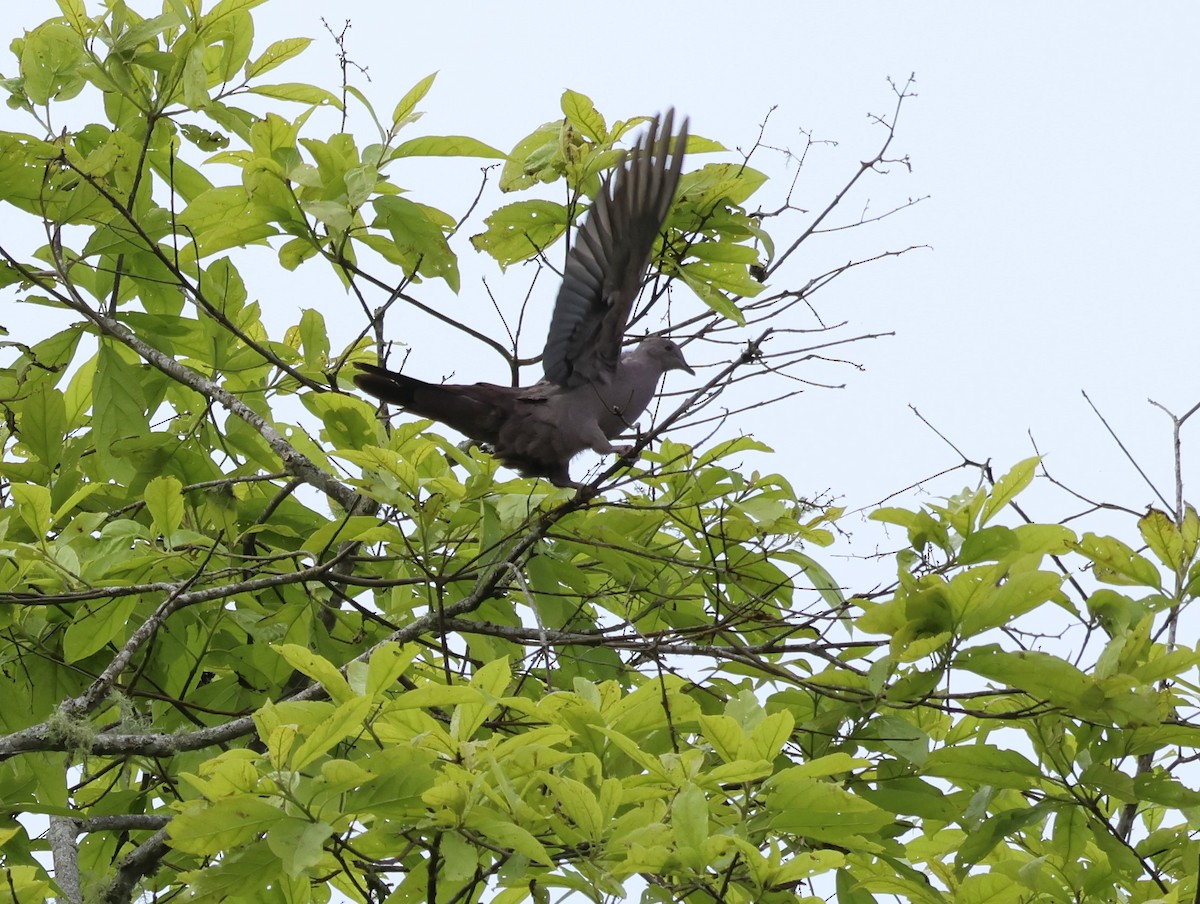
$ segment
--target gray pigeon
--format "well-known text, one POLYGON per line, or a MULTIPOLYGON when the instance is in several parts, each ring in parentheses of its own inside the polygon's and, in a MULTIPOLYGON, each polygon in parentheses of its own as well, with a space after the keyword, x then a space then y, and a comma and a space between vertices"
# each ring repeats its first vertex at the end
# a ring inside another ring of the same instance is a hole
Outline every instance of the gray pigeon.
POLYGON ((653 335, 622 356, 621 346, 629 315, 646 273, 654 243, 670 207, 679 180, 687 135, 686 119, 672 142, 673 111, 668 109, 660 124, 656 118, 613 178, 604 183, 568 256, 543 355, 544 379, 527 388, 487 384, 431 384, 377 366, 359 363, 354 381, 361 390, 421 416, 443 422, 477 442, 489 444, 498 460, 528 477, 544 477, 559 487, 580 487, 569 476, 570 459, 586 448, 599 453, 627 454, 631 447, 615 447, 609 440, 630 429, 652 399, 664 372, 677 369, 693 374, 676 342, 653 335))

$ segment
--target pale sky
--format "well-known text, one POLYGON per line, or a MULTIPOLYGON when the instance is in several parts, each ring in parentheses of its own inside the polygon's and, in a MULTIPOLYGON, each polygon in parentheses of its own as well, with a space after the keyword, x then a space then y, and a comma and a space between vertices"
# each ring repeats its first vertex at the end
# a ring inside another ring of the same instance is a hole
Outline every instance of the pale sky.
MULTIPOLYGON (((319 19, 339 29, 349 19, 349 54, 371 77, 355 79, 385 116, 403 92, 433 70, 441 73, 411 134, 468 133, 504 150, 536 125, 559 116, 559 95, 568 87, 587 94, 610 120, 674 107, 691 117, 693 131, 734 146, 750 146, 770 106, 767 143, 800 149, 802 128, 839 145, 817 149, 801 177, 796 203, 818 209, 883 139, 868 113, 890 113, 895 100, 887 81, 916 75, 915 92, 903 111, 894 150, 912 164, 858 188, 837 223, 927 194, 930 198, 880 224, 834 237, 791 259, 774 287, 802 284, 826 262, 914 245, 932 246, 846 276, 814 299, 827 322, 848 321, 847 333, 895 331, 896 336, 843 350, 865 369, 813 370, 813 379, 845 381, 845 390, 811 390, 764 415, 735 423, 780 450, 774 460, 754 466, 784 472, 802 495, 830 489, 851 507, 862 506, 957 461, 955 457, 907 408, 914 405, 973 459, 991 458, 1001 470, 1031 453, 1031 430, 1056 475, 1092 496, 1138 508, 1152 499, 1079 394, 1085 389, 1164 490, 1170 486, 1170 424, 1147 397, 1181 412, 1200 399, 1193 354, 1200 318, 1196 311, 1199 228, 1192 217, 1200 182, 1194 154, 1200 73, 1200 6, 1189 3, 926 4, 750 2, 489 5, 452 0, 434 3, 275 1, 257 9, 256 53, 281 36, 316 37, 308 53, 271 77, 337 86, 335 50, 319 19)), ((296 279, 266 266, 252 288, 282 323, 295 323, 297 307, 320 307, 333 323, 345 296, 311 264, 296 279)), ((421 297, 452 310, 482 298, 481 274, 503 303, 520 304, 529 276, 516 267, 504 274, 472 252, 465 239, 479 227, 478 217, 454 246, 465 261, 459 299, 428 282, 421 297)), ((481 160, 424 162, 396 176, 416 197, 460 214, 476 191, 481 160)), ((442 377, 447 349, 433 348, 414 319, 410 373, 442 377)), ((457 347, 455 380, 504 380, 497 360, 457 347)), ((56 13, 55 3, 37 0, 9 12, 11 35, 56 13)), ((779 200, 791 175, 778 156, 753 160, 776 179, 763 204, 779 200)), ((1074 508, 1051 496, 1035 516, 1052 519, 1074 508)), ((5 109, 0 120, 7 128, 31 128, 5 109)), ((965 475, 932 490, 949 493, 971 479, 965 475)), ((367 144, 370 123, 360 114, 354 128, 367 144)), ((794 236, 806 221, 797 216, 779 237, 794 236)), ((492 191, 479 212, 507 201, 492 191)), ((19 329, 19 310, 0 321, 19 329)))
MULTIPOLYGON (((563 88, 586 92, 610 119, 675 104, 701 133, 746 148, 773 104, 768 142, 799 149, 799 128, 840 143, 815 155, 812 178, 802 177, 801 204, 820 205, 882 137, 866 114, 890 112, 894 100, 886 80, 916 74, 918 95, 904 108, 895 149, 910 158, 914 171, 871 181, 845 208, 843 223, 868 203, 877 212, 911 196, 931 198, 875 228, 850 233, 836 248, 847 256, 926 243, 934 249, 883 262, 831 286, 817 302, 828 321, 849 320, 852 332, 896 331, 897 336, 848 351, 866 372, 840 371, 846 390, 809 392, 747 427, 781 452, 778 466, 802 493, 831 488, 851 505, 866 504, 956 459, 907 409, 912 403, 969 455, 1005 467, 1031 453, 1027 432, 1032 431, 1055 473, 1089 494, 1137 507, 1151 499, 1079 393, 1086 389, 1153 477, 1169 487, 1169 422, 1147 397, 1181 412, 1200 399, 1200 380, 1191 361, 1200 326, 1197 302, 1200 232, 1191 210, 1200 196, 1200 170, 1190 158, 1200 133, 1195 114, 1200 88, 1200 6, 1182 3, 945 4, 791 3, 728 3, 501 6, 506 14, 482 12, 474 3, 407 4, 388 14, 378 2, 288 3, 286 33, 315 34, 307 18, 324 13, 335 26, 349 18, 353 57, 368 66, 375 94, 390 99, 429 71, 441 71, 420 126, 436 133, 464 129, 505 149, 533 124, 554 118, 563 88)), ((800 254, 782 274, 793 285, 811 276, 800 254)), ((774 167, 780 192, 790 174, 768 156, 754 162, 774 167)), ((1041 514, 1062 515, 1057 498, 1041 514)))
MULTIPOLYGON (((1169 485, 1170 425, 1147 396, 1181 412, 1200 399, 1200 376, 1192 362, 1199 331, 1200 233, 1192 209, 1200 195, 1200 169, 1193 160, 1200 89, 1200 6, 1184 3, 934 4, 727 2, 498 5, 493 13, 476 3, 396 4, 346 0, 341 3, 272 3, 260 9, 260 35, 320 35, 319 15, 336 27, 349 18, 351 54, 369 69, 371 94, 385 111, 417 78, 440 71, 419 127, 438 134, 465 130, 505 150, 535 124, 554 118, 565 87, 588 94, 610 119, 675 105, 701 134, 748 148, 770 106, 769 143, 800 148, 799 128, 840 143, 815 154, 811 178, 801 177, 801 204, 821 205, 883 137, 866 114, 890 112, 894 99, 886 80, 916 75, 917 94, 903 110, 895 149, 910 158, 913 171, 870 181, 846 207, 842 221, 921 195, 930 199, 880 225, 838 238, 837 253, 859 256, 918 243, 934 248, 866 268, 815 297, 827 321, 849 320, 852 332, 897 332, 847 352, 866 372, 838 371, 846 390, 809 392, 745 426, 781 452, 778 465, 802 493, 830 488, 860 506, 956 460, 908 410, 910 402, 970 455, 1004 467, 1032 453, 1026 431, 1032 431, 1056 475, 1086 492, 1137 507, 1151 499, 1079 394, 1086 389, 1154 477, 1169 485)), ((522 297, 524 275, 485 267, 492 289, 522 297)), ((783 279, 798 285, 811 276, 802 253, 784 269, 783 279)), ((442 169, 469 180, 459 196, 475 190, 473 162, 456 161, 442 169)), ((332 65, 327 45, 309 51, 311 78, 332 65)), ((780 193, 791 173, 765 155, 754 162, 773 171, 780 193)))

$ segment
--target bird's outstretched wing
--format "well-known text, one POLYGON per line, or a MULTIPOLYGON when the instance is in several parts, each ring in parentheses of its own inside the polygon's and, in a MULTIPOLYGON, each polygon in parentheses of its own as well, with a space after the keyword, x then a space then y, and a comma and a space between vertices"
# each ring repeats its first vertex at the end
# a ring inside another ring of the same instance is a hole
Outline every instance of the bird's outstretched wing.
POLYGON ((611 376, 617 365, 628 319, 648 266, 654 242, 669 210, 679 181, 687 135, 687 120, 683 122, 678 136, 672 136, 674 110, 653 122, 616 174, 604 183, 568 255, 563 280, 554 309, 542 360, 547 381, 563 387, 576 387, 611 376))

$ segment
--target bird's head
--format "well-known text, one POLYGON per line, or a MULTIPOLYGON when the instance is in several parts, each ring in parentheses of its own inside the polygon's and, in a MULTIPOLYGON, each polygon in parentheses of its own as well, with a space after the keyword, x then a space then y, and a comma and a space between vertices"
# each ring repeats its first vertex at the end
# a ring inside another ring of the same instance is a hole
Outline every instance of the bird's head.
POLYGON ((694 375, 694 370, 688 364, 679 345, 668 338, 656 336, 651 336, 642 341, 634 353, 655 362, 660 365, 663 372, 678 369, 694 375))

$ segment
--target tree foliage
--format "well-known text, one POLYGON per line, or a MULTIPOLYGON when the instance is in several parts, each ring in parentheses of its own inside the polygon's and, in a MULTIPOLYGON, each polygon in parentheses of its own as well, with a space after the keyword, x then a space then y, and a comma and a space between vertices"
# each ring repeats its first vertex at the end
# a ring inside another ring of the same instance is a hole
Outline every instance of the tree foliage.
POLYGON ((357 87, 263 81, 310 43, 287 37, 256 53, 251 0, 166 0, 159 15, 59 0, 60 15, 12 42, 17 74, 2 83, 32 132, 0 131, 0 287, 25 304, 0 371, 0 809, 0 901, 160 899, 179 894, 210 901, 524 901, 612 899, 639 881, 643 901, 787 902, 834 893, 840 901, 1194 900, 1200 796, 1184 770, 1194 760, 1197 650, 1178 628, 1200 585, 1200 518, 1181 496, 1139 518, 1133 543, 1023 518, 1014 500, 1034 480, 1037 459, 921 509, 880 508, 871 516, 902 535, 887 584, 853 592, 827 568, 840 510, 802 499, 783 475, 750 470, 743 459, 768 450, 738 431, 737 384, 754 379, 754 402, 792 397, 802 366, 842 339, 811 318, 813 294, 878 253, 822 273, 793 276, 792 252, 830 227, 860 181, 885 171, 903 89, 878 149, 816 213, 758 207, 766 178, 746 162, 695 163, 722 145, 697 137, 635 322, 685 339, 715 362, 638 437, 639 463, 606 468, 578 495, 504 473, 479 450, 463 450, 423 422, 390 424, 369 402, 341 390, 344 367, 388 353, 389 324, 424 316, 458 333, 455 347, 499 353, 515 381, 532 364, 520 326, 499 340, 453 308, 464 250, 545 268, 643 117, 609 122, 582 93, 564 93, 560 118, 534 128, 506 154, 473 137, 418 134, 415 126, 434 77, 423 78, 382 117, 357 87), (495 159, 503 200, 468 241, 459 232, 473 209, 453 216, 401 186, 413 157, 495 159), (332 325, 320 310, 251 297, 262 248, 279 268, 332 271, 348 291, 332 325), (317 126, 329 112, 372 133, 372 143, 317 126))

